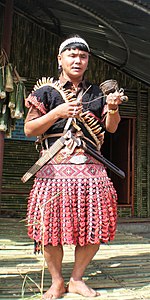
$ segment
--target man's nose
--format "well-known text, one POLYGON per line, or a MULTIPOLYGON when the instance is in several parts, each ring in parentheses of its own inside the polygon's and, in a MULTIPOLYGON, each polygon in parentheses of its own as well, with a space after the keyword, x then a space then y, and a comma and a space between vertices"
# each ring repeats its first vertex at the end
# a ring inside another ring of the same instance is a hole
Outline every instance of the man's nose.
POLYGON ((77 56, 75 59, 76 64, 77 63, 80 63, 81 59, 80 56, 77 56))

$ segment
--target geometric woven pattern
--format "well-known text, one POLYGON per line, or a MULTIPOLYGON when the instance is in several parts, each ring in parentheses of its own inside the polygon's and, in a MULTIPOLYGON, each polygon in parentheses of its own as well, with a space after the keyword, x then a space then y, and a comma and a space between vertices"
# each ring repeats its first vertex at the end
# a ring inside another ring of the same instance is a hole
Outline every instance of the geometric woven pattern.
POLYGON ((75 178, 88 178, 89 176, 94 178, 95 177, 103 176, 103 170, 104 172, 104 176, 106 176, 105 171, 103 164, 99 162, 88 154, 84 153, 84 150, 80 149, 75 150, 73 154, 71 155, 66 155, 65 149, 61 149, 59 153, 57 153, 55 157, 51 159, 49 163, 42 167, 40 171, 37 172, 36 177, 45 178, 75 178), (86 158, 86 162, 83 163, 85 164, 75 164, 71 163, 73 157, 75 161, 79 159, 79 158, 84 156, 86 158))

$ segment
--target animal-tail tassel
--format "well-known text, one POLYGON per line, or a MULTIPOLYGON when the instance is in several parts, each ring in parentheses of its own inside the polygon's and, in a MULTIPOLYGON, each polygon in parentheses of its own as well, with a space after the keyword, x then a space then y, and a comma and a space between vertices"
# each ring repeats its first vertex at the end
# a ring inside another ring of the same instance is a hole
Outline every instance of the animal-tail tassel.
POLYGON ((5 99, 1 99, 0 102, 0 118, 2 114, 2 111, 5 99))
POLYGON ((16 120, 11 118, 8 118, 7 127, 7 131, 5 133, 5 137, 10 138, 12 137, 12 133, 15 129, 15 126, 16 120))
POLYGON ((13 83, 13 68, 11 64, 9 63, 8 63, 5 68, 6 68, 6 78, 5 87, 5 91, 10 92, 12 92, 14 88, 13 83))
POLYGON ((2 114, 0 116, 0 131, 5 131, 3 132, 7 131, 8 127, 7 125, 8 121, 9 113, 9 109, 7 105, 8 104, 4 104, 2 110, 2 114))
POLYGON ((16 104, 14 118, 19 119, 21 119, 23 117, 24 113, 24 103, 23 105, 24 101, 24 84, 22 82, 18 82, 17 84, 16 99, 16 104))
POLYGON ((6 98, 6 94, 4 86, 5 84, 5 74, 4 76, 5 72, 4 67, 5 66, 0 67, 0 99, 2 99, 6 98))

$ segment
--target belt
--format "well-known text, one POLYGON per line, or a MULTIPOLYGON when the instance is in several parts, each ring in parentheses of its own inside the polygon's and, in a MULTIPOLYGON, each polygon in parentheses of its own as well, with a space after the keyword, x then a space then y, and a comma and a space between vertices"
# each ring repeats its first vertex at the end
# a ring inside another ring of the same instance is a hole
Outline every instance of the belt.
MULTIPOLYGON (((49 140, 51 138, 60 137, 64 135, 63 133, 56 133, 54 134, 50 134, 38 137, 35 143, 37 144, 41 144, 43 142, 47 139, 49 140)), ((97 147, 97 145, 91 140, 85 136, 84 136, 82 132, 82 138, 87 141, 91 143, 96 149, 97 147)))

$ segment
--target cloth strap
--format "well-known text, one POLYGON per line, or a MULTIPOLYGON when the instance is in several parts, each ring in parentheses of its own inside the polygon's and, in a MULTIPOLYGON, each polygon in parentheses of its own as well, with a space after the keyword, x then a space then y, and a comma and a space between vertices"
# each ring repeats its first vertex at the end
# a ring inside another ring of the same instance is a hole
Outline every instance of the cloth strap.
POLYGON ((38 159, 34 165, 25 173, 21 179, 23 183, 24 183, 30 179, 35 173, 41 169, 41 167, 45 165, 64 145, 67 137, 63 136, 58 139, 54 143, 49 149, 45 151, 44 155, 38 159))

